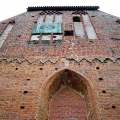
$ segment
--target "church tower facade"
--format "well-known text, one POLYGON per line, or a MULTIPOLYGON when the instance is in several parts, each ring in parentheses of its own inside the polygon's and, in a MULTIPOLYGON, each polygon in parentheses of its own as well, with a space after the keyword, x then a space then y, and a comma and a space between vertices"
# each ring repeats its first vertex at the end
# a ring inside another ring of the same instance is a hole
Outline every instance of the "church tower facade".
POLYGON ((0 22, 0 120, 120 120, 120 18, 110 15, 99 10, 98 6, 75 6, 68 7, 64 6, 62 7, 28 7, 27 12, 21 14, 0 22))

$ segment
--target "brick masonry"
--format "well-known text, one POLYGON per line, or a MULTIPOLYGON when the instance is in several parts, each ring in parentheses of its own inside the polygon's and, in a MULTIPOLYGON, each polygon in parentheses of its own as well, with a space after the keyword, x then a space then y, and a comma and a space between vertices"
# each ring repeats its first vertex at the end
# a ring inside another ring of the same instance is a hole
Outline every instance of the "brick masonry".
MULTIPOLYGON (((49 101, 54 100, 52 96, 56 95, 57 98, 57 92, 60 88, 58 87, 62 84, 61 81, 60 76, 64 75, 65 69, 74 75, 69 78, 71 84, 66 83, 70 87, 80 93, 84 90, 84 84, 85 86, 85 94, 84 92, 86 107, 83 109, 85 110, 89 120, 119 120, 120 118, 120 78, 120 41, 115 39, 110 38, 115 38, 120 36, 120 24, 116 23, 117 17, 110 15, 100 11, 88 11, 92 23, 96 31, 97 35, 99 39, 92 41, 86 39, 82 39, 78 37, 64 37, 63 41, 61 46, 55 46, 29 45, 27 41, 29 41, 31 37, 32 26, 37 19, 39 15, 39 11, 35 12, 27 12, 12 18, 15 21, 14 26, 7 39, 0 50, 0 120, 45 120, 50 119, 49 115, 52 109, 48 107, 50 103, 49 101), (83 86, 79 88, 78 84, 83 86)), ((71 23, 72 16, 72 12, 63 12, 63 22, 67 22, 67 18, 71 23)), ((0 32, 3 32, 5 28, 5 23, 8 24, 6 21, 0 22, 0 32)), ((76 93, 74 98, 77 103, 77 97, 76 93)), ((63 98, 58 95, 59 100, 63 98)), ((71 114, 71 119, 75 115, 71 114)), ((11 19, 7 20, 11 22, 11 19)), ((62 92, 65 94, 65 91, 62 92)), ((51 104, 55 104, 54 102, 51 104)))

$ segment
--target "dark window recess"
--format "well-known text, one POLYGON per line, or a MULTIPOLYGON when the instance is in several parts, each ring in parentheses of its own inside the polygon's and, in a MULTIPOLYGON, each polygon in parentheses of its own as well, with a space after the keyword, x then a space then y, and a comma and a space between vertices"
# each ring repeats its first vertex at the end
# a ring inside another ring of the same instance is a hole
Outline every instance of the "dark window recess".
POLYGON ((93 16, 90 17, 97 17, 93 15, 93 16))
POLYGON ((15 20, 11 20, 9 23, 11 24, 15 24, 15 20))
POLYGON ((120 24, 120 19, 118 19, 117 18, 116 23, 120 24))
POLYGON ((80 22, 80 17, 78 16, 74 16, 73 18, 73 22, 80 22))
POLYGON ((70 31, 64 31, 64 36, 73 36, 73 30, 68 30, 70 31))

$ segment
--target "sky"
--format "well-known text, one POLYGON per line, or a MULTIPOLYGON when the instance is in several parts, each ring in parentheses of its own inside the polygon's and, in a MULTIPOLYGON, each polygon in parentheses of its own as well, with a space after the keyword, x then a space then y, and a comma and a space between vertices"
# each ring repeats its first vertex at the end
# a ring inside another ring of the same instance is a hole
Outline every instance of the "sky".
POLYGON ((88 6, 96 5, 100 6, 100 10, 113 15, 120 17, 120 1, 118 0, 1 0, 0 5, 0 21, 4 20, 11 17, 15 16, 24 12, 26 12, 26 8, 29 6, 85 6, 90 5, 88 6))

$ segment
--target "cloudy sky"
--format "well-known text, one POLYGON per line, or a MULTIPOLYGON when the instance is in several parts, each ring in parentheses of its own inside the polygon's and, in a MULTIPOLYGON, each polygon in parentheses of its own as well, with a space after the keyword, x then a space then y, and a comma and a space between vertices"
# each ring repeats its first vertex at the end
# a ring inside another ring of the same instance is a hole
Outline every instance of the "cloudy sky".
POLYGON ((100 10, 111 14, 116 16, 120 17, 120 1, 118 0, 1 0, 0 5, 0 21, 1 21, 8 18, 16 15, 26 11, 26 8, 29 6, 70 6, 91 5, 98 5, 100 6, 100 10))

